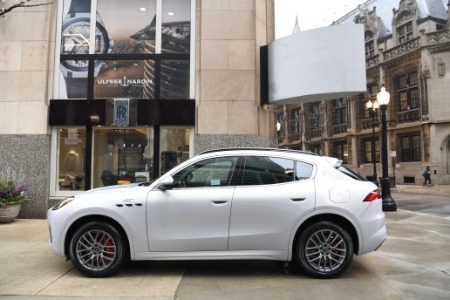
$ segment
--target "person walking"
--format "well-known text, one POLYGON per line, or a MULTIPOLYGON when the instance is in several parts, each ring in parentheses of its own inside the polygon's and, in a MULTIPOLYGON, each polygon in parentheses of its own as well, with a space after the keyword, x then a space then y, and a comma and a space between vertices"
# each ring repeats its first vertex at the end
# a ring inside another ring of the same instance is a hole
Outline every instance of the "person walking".
POLYGON ((424 181, 423 186, 427 186, 425 185, 431 186, 431 180, 430 167, 427 166, 422 172, 422 176, 424 177, 424 181))

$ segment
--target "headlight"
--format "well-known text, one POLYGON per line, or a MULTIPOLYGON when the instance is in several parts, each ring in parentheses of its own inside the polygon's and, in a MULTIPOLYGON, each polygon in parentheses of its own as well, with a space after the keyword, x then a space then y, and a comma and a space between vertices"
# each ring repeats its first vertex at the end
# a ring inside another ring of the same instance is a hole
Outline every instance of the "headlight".
POLYGON ((53 206, 52 210, 57 210, 63 207, 71 202, 75 199, 74 196, 70 196, 72 197, 68 197, 62 200, 58 203, 53 206))

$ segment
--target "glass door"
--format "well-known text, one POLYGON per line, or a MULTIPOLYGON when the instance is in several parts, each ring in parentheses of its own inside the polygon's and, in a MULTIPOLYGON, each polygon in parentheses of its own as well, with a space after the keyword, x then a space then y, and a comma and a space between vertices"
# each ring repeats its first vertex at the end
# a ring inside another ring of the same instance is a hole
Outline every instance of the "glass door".
POLYGON ((154 154, 153 148, 154 140, 154 135, 153 128, 93 128, 93 150, 92 173, 92 188, 120 184, 126 184, 130 183, 152 181, 153 158, 154 154))
POLYGON ((190 158, 190 138, 191 132, 190 128, 170 127, 162 127, 160 130, 160 139, 159 144, 161 153, 160 154, 160 175, 162 175, 174 167, 190 158))
POLYGON ((74 190, 84 191, 85 187, 85 181, 84 183, 85 173, 84 162, 85 158, 86 136, 86 132, 85 128, 78 128, 75 127, 71 128, 57 128, 58 136, 57 142, 58 144, 57 169, 56 179, 57 177, 56 191, 68 191, 72 194, 74 190))

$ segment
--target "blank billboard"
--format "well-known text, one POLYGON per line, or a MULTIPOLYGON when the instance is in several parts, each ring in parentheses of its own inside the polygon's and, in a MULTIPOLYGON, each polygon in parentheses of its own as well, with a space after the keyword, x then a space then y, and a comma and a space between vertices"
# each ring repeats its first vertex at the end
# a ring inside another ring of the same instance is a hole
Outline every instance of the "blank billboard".
POLYGON ((267 67, 268 103, 273 104, 293 104, 348 97, 366 91, 366 76, 364 46, 364 26, 360 24, 346 24, 299 32, 277 40, 268 45, 268 56, 267 67))

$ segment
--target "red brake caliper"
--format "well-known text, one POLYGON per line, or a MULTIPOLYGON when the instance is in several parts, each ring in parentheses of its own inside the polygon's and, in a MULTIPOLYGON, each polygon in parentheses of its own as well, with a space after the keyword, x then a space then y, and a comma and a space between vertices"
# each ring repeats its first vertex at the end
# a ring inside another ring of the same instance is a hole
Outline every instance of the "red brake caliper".
POLYGON ((106 257, 112 258, 114 256, 113 251, 114 251, 112 245, 113 247, 113 243, 112 243, 110 238, 108 237, 104 237, 103 239, 103 243, 105 246, 104 248, 106 253, 105 254, 106 257))

